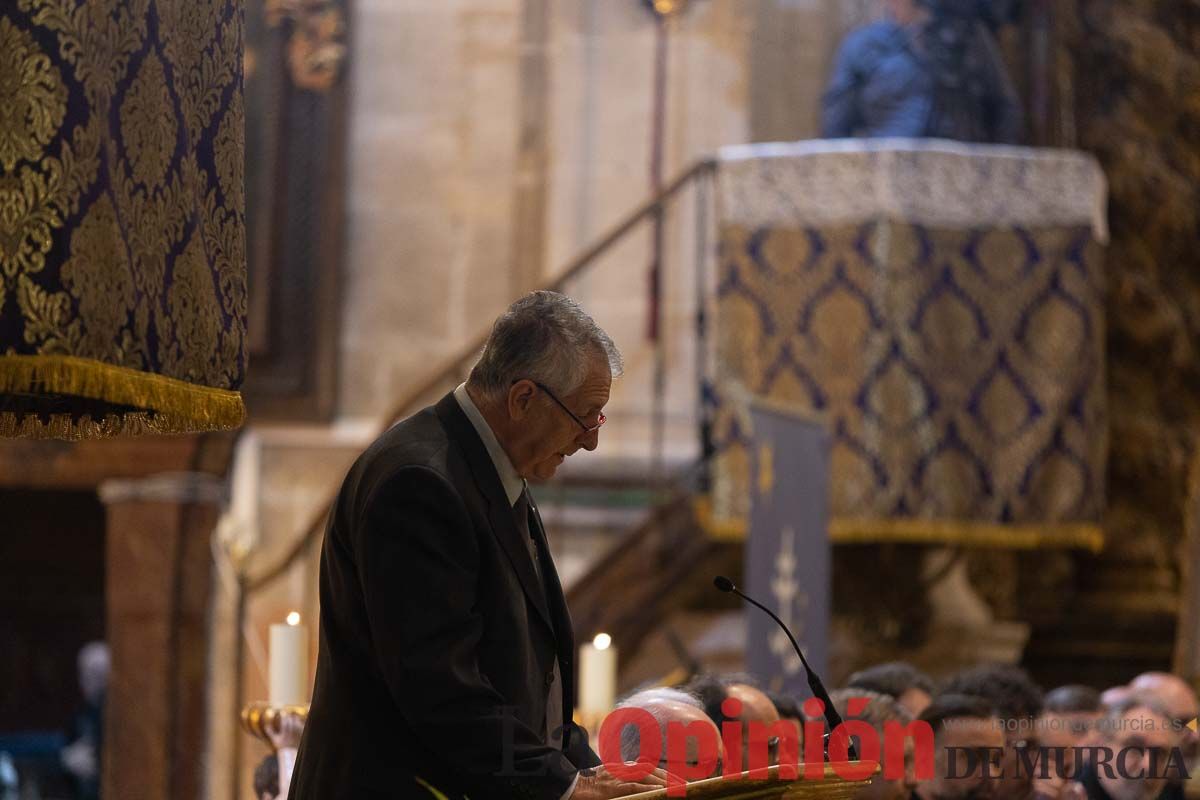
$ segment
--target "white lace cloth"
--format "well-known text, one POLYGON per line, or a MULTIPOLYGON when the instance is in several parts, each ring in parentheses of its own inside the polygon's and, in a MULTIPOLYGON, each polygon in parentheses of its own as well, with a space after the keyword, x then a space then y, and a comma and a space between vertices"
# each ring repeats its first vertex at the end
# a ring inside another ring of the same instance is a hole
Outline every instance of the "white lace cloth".
POLYGON ((754 226, 781 224, 824 226, 887 218, 940 228, 1040 227, 1090 225, 1098 241, 1107 242, 1106 201, 1108 184, 1095 158, 1080 151, 969 144, 937 139, 841 139, 743 145, 722 148, 718 155, 718 201, 721 222, 754 226))

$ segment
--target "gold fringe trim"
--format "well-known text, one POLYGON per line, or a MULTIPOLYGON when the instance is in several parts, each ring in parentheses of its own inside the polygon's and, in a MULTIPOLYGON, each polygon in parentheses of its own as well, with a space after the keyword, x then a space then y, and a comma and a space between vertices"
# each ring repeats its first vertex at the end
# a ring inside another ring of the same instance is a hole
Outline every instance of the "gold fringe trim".
POLYGON ((1103 530, 1099 525, 1082 523, 1037 523, 1009 524, 959 520, 901 518, 876 520, 872 519, 834 518, 829 527, 831 541, 837 543, 895 542, 946 544, 980 547, 998 547, 1012 549, 1034 549, 1048 547, 1086 549, 1096 554, 1103 549, 1105 540, 1103 530))
POLYGON ((240 393, 206 386, 74 356, 9 356, 0 356, 0 394, 64 394, 141 409, 137 412, 106 415, 102 420, 56 413, 45 419, 32 414, 0 413, 0 438, 91 439, 158 434, 174 434, 237 429, 245 420, 245 409, 240 393))
MULTIPOLYGON (((1103 548, 1105 540, 1102 526, 1083 523, 1007 524, 962 520, 939 520, 903 518, 877 520, 840 517, 829 522, 829 538, 835 544, 898 542, 925 544, 947 544, 974 547, 993 547, 1013 549, 1062 548, 1082 548, 1098 554, 1103 548)), ((693 502, 693 510, 700 525, 711 538, 721 541, 745 541, 749 522, 744 519, 714 517, 709 497, 698 497, 693 502)))

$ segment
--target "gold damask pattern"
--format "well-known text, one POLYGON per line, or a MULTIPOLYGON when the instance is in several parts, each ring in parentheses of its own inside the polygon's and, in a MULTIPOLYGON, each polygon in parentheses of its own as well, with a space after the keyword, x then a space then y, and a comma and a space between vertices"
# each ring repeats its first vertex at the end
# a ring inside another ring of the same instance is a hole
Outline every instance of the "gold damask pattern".
POLYGON ((38 49, 37 44, 29 33, 18 28, 6 18, 0 18, 0 96, 10 100, 0 107, 0 163, 6 171, 11 171, 19 160, 36 160, 61 123, 65 114, 67 93, 59 72, 38 49))
POLYGON ((246 298, 243 183, 242 8, 237 0, 17 0, 0 7, 0 436, 81 437, 223 429, 239 426, 245 413, 238 390, 244 378, 246 298))
POLYGON ((877 218, 866 222, 804 227, 726 223, 720 231, 719 326, 713 438, 718 452, 714 481, 714 513, 723 520, 744 518, 750 493, 746 422, 733 398, 746 391, 824 416, 832 433, 831 534, 840 541, 896 540, 1020 546, 1054 543, 1098 547, 1106 455, 1103 286, 1099 249, 1089 225, 982 229, 937 228, 877 218))

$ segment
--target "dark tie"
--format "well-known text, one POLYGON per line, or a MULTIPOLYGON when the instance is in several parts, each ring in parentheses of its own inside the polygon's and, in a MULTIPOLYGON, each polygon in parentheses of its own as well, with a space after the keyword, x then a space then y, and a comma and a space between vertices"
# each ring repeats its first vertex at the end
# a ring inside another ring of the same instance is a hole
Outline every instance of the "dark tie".
POLYGON ((530 520, 531 507, 527 488, 522 491, 513 507, 513 512, 516 523, 530 553, 538 579, 542 579, 541 571, 536 543, 531 533, 530 520))
MULTIPOLYGON (((561 738, 553 735, 563 723, 563 713, 561 677, 557 656, 555 656, 552 669, 553 678, 550 682, 547 695, 546 722, 546 741, 550 746, 562 748, 561 738)), ((513 512, 518 529, 527 543, 536 573, 545 591, 537 544, 532 534, 531 517, 533 513, 527 487, 521 493, 513 507, 513 512)))

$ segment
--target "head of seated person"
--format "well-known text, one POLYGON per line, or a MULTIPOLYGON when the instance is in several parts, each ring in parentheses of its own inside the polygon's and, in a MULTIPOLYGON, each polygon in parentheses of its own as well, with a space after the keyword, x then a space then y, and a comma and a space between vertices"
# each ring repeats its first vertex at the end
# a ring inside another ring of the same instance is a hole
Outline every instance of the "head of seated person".
MULTIPOLYGON (((1067 773, 1064 777, 1071 777, 1074 760, 1074 748, 1088 745, 1096 734, 1097 723, 1105 711, 1099 693, 1090 687, 1079 685, 1065 685, 1054 689, 1046 694, 1041 715, 1038 720, 1037 730, 1038 740, 1043 747, 1051 749, 1062 748, 1064 752, 1063 764, 1067 773)), ((1056 769, 1057 759, 1050 759, 1051 767, 1056 769)))
POLYGON ((991 800, 994 796, 994 776, 999 768, 999 756, 1006 745, 1003 725, 989 702, 981 698, 967 695, 939 694, 918 718, 933 729, 935 750, 933 778, 916 782, 913 791, 916 800, 991 800))
POLYGON ((754 679, 746 675, 737 674, 721 676, 707 675, 698 678, 687 685, 686 689, 700 698, 706 711, 717 726, 726 742, 726 774, 774 764, 796 764, 800 761, 801 741, 797 724, 783 720, 768 694, 756 685, 754 679), (728 753, 729 743, 740 732, 740 752, 728 753))
POLYGON ((1040 745, 1037 724, 1044 702, 1043 691, 1022 668, 1005 664, 985 664, 955 673, 943 685, 943 692, 979 697, 988 702, 1002 722, 1005 740, 995 781, 991 788, 997 800, 1028 800, 1034 791, 1034 772, 1021 767, 1022 750, 1027 755, 1039 753, 1040 745))
POLYGON ((909 794, 914 783, 911 769, 913 761, 912 740, 906 737, 903 741, 906 751, 904 756, 905 776, 885 777, 882 767, 887 761, 886 747, 889 741, 884 728, 890 721, 906 726, 913 720, 913 715, 893 697, 859 688, 836 689, 829 695, 836 710, 843 720, 862 720, 875 728, 880 744, 880 771, 873 776, 870 783, 855 794, 855 800, 902 800, 909 794))
POLYGON ((1151 696, 1136 693, 1111 707, 1098 723, 1097 744, 1106 749, 1091 762, 1090 769, 1095 772, 1085 776, 1082 782, 1090 787, 1089 796, 1097 785, 1103 789, 1102 795, 1113 800, 1152 800, 1162 794, 1170 781, 1172 765, 1171 750, 1181 746, 1182 738, 1169 713, 1151 696))
POLYGON ((858 688, 890 696, 914 716, 919 716, 930 703, 935 687, 934 680, 907 662, 895 661, 869 667, 852 674, 845 684, 849 688, 858 688))
POLYGON ((696 696, 685 691, 669 688, 653 688, 637 692, 619 703, 616 709, 639 709, 649 714, 658 726, 657 743, 642 742, 642 729, 635 724, 624 723, 620 733, 621 759, 626 762, 646 761, 651 754, 657 753, 657 766, 691 780, 720 775, 724 756, 724 749, 717 726, 707 715, 701 702, 696 696))
POLYGON ((1172 719, 1182 738, 1180 745, 1189 761, 1200 755, 1200 736, 1187 725, 1200 715, 1200 706, 1196 693, 1188 682, 1174 674, 1163 672, 1147 672, 1136 677, 1128 686, 1131 690, 1156 702, 1172 719))

